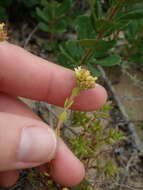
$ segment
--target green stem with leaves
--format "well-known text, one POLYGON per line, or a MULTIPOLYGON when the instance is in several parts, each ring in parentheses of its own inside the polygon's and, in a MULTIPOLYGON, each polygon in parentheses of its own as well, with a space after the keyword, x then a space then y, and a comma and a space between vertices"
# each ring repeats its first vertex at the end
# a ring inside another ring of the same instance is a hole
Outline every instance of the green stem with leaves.
POLYGON ((67 98, 64 104, 64 111, 60 114, 58 122, 57 121, 56 132, 57 136, 60 136, 60 130, 62 126, 62 125, 67 119, 67 117, 68 113, 67 113, 69 108, 73 105, 75 97, 78 96, 79 92, 80 94, 80 88, 76 87, 74 88, 73 88, 72 92, 69 98, 67 98))
MULTIPOLYGON (((56 129, 56 133, 59 137, 60 135, 60 130, 63 123, 67 120, 67 116, 68 114, 67 112, 69 108, 73 105, 75 97, 80 93, 81 88, 78 86, 73 89, 70 97, 66 99, 64 106, 64 111, 60 114, 59 119, 57 123, 56 129)), ((84 64, 93 54, 95 50, 96 49, 90 48, 88 49, 87 50, 79 63, 79 65, 84 65, 84 64)), ((121 4, 122 3, 117 3, 117 5, 113 6, 111 10, 109 15, 106 17, 110 20, 115 16, 118 10, 122 7, 121 4)), ((101 39, 104 35, 105 31, 100 31, 97 36, 96 39, 97 41, 101 39)), ((95 2, 89 1, 91 12, 93 15, 94 19, 96 19, 94 14, 94 10, 91 5, 91 4, 95 2)), ((95 78, 94 80, 96 80, 95 78)), ((80 82, 82 82, 81 80, 80 82)))
POLYGON ((60 136, 60 130, 62 125, 67 119, 68 114, 67 112, 69 108, 73 105, 75 99, 79 94, 81 90, 86 90, 94 88, 96 84, 95 83, 96 79, 97 81, 97 77, 93 77, 90 73, 91 72, 85 69, 80 68, 82 67, 77 67, 79 68, 75 68, 75 73, 76 85, 78 85, 74 88, 72 90, 70 97, 65 100, 64 107, 64 111, 60 114, 59 119, 57 123, 56 132, 57 135, 60 136))
MULTIPOLYGON (((123 1, 122 4, 120 1, 119 3, 111 8, 110 12, 107 17, 108 21, 109 20, 113 19, 114 15, 115 17, 117 13, 120 9, 121 7, 122 9, 122 5, 123 1)), ((90 49, 87 49, 83 57, 82 56, 80 63, 79 61, 79 65, 84 65, 87 60, 89 60, 89 59, 93 54, 96 49, 88 48, 90 49)), ((96 39, 97 41, 101 39, 104 35, 104 33, 107 31, 100 31, 96 37, 96 39)), ((91 13, 92 14, 94 19, 95 19, 94 12, 93 8, 92 8, 90 5, 91 13)), ((89 1, 89 3, 91 6, 91 1, 89 1)))

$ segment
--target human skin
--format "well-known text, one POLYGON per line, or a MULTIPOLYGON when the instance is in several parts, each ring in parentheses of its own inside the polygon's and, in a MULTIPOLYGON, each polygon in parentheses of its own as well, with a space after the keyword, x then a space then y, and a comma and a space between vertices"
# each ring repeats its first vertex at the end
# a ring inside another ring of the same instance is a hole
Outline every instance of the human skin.
MULTIPOLYGON (((65 99, 70 95, 71 91, 76 85, 73 71, 62 67, 36 56, 19 47, 7 42, 1 42, 0 45, 0 186, 8 187, 14 184, 19 177, 18 170, 27 168, 36 167, 40 170, 46 170, 50 165, 51 170, 50 173, 55 181, 66 186, 73 186, 79 183, 84 177, 85 173, 83 164, 79 161, 67 147, 61 139, 58 139, 50 127, 46 124, 36 115, 22 102, 16 97, 19 96, 44 101, 54 105, 63 106, 65 99), (68 176, 66 171, 70 171, 68 176)), ((76 99, 72 109, 87 111, 92 111, 98 109, 106 102, 107 94, 105 90, 102 86, 98 85, 95 89, 83 91, 81 93, 76 99)))

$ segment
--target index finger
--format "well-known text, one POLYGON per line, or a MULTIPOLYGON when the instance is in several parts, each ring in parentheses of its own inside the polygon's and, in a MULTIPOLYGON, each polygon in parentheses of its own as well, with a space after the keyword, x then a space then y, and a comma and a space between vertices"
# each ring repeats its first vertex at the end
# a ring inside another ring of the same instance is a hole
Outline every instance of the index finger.
MULTIPOLYGON (((74 72, 70 70, 57 65, 50 62, 34 55, 19 47, 6 42, 1 42, 0 45, 0 91, 13 95, 20 96, 28 98, 40 100, 49 102, 50 104, 54 104, 59 106, 63 106, 65 99, 70 95, 72 88, 76 86, 74 76, 74 72)), ((105 89, 99 85, 95 89, 89 90, 83 92, 77 97, 74 105, 74 109, 89 111, 96 109, 100 107, 105 103, 107 96, 105 89)))

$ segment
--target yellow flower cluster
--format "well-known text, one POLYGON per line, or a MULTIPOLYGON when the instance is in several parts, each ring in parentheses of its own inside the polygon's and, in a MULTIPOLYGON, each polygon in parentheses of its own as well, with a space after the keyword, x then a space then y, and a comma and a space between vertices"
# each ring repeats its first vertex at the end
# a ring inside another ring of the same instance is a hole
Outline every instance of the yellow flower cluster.
POLYGON ((5 26, 4 22, 3 24, 2 22, 0 25, 0 41, 3 41, 8 39, 7 34, 7 33, 4 28, 5 26))
POLYGON ((81 90, 86 90, 94 88, 96 85, 95 81, 97 80, 97 77, 93 77, 90 72, 89 70, 84 69, 80 67, 76 68, 75 69, 75 74, 77 85, 81 90))

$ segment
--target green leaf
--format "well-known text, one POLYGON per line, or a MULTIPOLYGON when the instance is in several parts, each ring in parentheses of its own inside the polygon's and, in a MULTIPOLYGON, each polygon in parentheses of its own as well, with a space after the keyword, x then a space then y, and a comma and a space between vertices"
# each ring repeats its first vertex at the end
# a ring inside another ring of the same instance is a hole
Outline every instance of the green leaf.
POLYGON ((112 25, 109 29, 108 27, 108 30, 105 34, 105 36, 109 36, 110 35, 115 31, 123 30, 128 27, 129 23, 130 25, 130 20, 126 21, 128 20, 118 20, 114 22, 113 23, 113 27, 112 25))
POLYGON ((143 20, 133 20, 135 21, 131 22, 130 23, 128 26, 127 30, 125 34, 126 39, 131 41, 132 44, 134 38, 137 34, 142 32, 142 28, 143 24, 142 25, 143 21, 142 23, 143 20))
POLYGON ((50 22, 55 18, 56 14, 56 8, 58 7, 59 3, 56 1, 41 0, 41 4, 43 7, 44 13, 48 18, 49 16, 49 22, 50 22))
POLYGON ((74 97, 78 95, 79 95, 80 91, 81 90, 77 87, 75 88, 73 88, 72 93, 71 93, 74 97))
POLYGON ((50 44, 48 40, 43 40, 42 43, 42 48, 44 48, 44 50, 50 51, 54 51, 58 46, 57 40, 55 39, 56 40, 52 40, 52 41, 50 44))
POLYGON ((139 11, 134 11, 127 13, 118 19, 121 20, 128 20, 139 19, 143 19, 143 10, 139 11))
POLYGON ((58 17, 62 16, 70 9, 71 5, 71 0, 63 0, 63 2, 58 5, 56 9, 56 16, 58 17))
POLYGON ((48 22, 50 21, 50 17, 48 13, 48 9, 46 9, 46 8, 42 10, 38 7, 36 9, 37 17, 38 15, 40 19, 41 18, 43 21, 48 22))
POLYGON ((7 18, 7 16, 6 9, 4 7, 0 7, 0 20, 3 20, 7 18))
POLYGON ((43 7, 48 7, 49 6, 49 2, 46 0, 41 0, 40 2, 43 7))
POLYGON ((85 48, 91 48, 97 51, 101 52, 105 52, 114 47, 116 43, 116 41, 114 40, 107 41, 103 40, 89 39, 85 39, 83 40, 78 40, 79 43, 85 48))
POLYGON ((77 39, 83 39, 90 38, 88 39, 93 38, 95 37, 95 30, 94 30, 92 22, 90 17, 85 15, 81 15, 77 17, 75 25, 75 29, 77 34, 77 39))
POLYGON ((9 6, 13 3, 14 3, 14 0, 0 0, 0 6, 4 7, 8 7, 9 6))
POLYGON ((67 24, 66 19, 62 18, 64 19, 59 19, 55 24, 54 26, 50 28, 50 32, 55 34, 62 33, 66 32, 67 28, 67 24))
POLYGON ((108 20, 104 18, 103 19, 99 18, 101 19, 96 20, 95 25, 96 31, 99 32, 103 31, 106 32, 104 31, 109 30, 109 28, 113 26, 113 22, 110 20, 108 20))
POLYGON ((133 61, 135 63, 139 64, 143 64, 143 53, 142 53, 143 51, 141 52, 142 54, 137 53, 138 54, 133 55, 130 57, 131 61, 133 61))
POLYGON ((121 57, 117 55, 114 55, 110 56, 104 59, 96 61, 96 64, 103 66, 110 67, 110 66, 119 65, 121 62, 121 57))
POLYGON ((113 109, 112 102, 113 101, 107 101, 100 110, 102 112, 106 113, 110 111, 111 111, 112 107, 113 109))
POLYGON ((101 75, 100 71, 96 68, 94 68, 96 67, 91 64, 87 64, 87 67, 93 76, 99 77, 101 75))
MULTIPOLYGON (((90 183, 85 180, 83 180, 79 185, 75 185, 77 186, 71 188, 71 190, 93 190, 93 186, 92 188, 89 184, 90 183)), ((96 188, 96 190, 97 190, 97 189, 96 188)))
POLYGON ((73 69, 73 68, 77 66, 79 60, 80 60, 84 53, 83 49, 81 48, 77 42, 73 40, 71 40, 67 41, 63 46, 60 46, 60 53, 56 56, 58 56, 58 62, 63 66, 65 66, 73 69))
POLYGON ((118 169, 115 162, 112 160, 110 160, 106 163, 105 168, 105 173, 107 177, 107 178, 111 178, 112 177, 117 173, 118 169))
POLYGON ((72 190, 81 190, 81 186, 79 185, 77 186, 72 188, 72 190))
POLYGON ((40 22, 39 21, 38 26, 41 30, 45 32, 49 32, 50 31, 48 27, 48 24, 45 24, 44 22, 40 22))
MULTIPOLYGON (((24 5, 29 8, 31 8, 35 6, 36 5, 40 4, 40 1, 36 0, 30 0, 26 1, 28 0, 23 0, 24 5)), ((10 0, 12 1, 14 0, 10 0)))
POLYGON ((83 50, 76 41, 72 40, 70 40, 65 43, 65 47, 70 55, 78 61, 83 55, 84 51, 83 53, 83 50))
POLYGON ((57 60, 58 64, 62 65, 64 67, 72 69, 74 68, 75 64, 70 61, 65 55, 63 52, 61 52, 57 54, 57 60))
POLYGON ((141 0, 126 0, 125 2, 124 0, 124 5, 130 6, 138 3, 142 3, 141 0))
POLYGON ((67 112, 65 111, 61 113, 59 117, 60 122, 62 122, 62 123, 66 121, 67 119, 67 112))
POLYGON ((60 53, 57 54, 58 61, 61 65, 72 69, 76 67, 77 67, 78 62, 84 54, 84 50, 83 49, 75 40, 71 40, 67 41, 63 46, 60 46, 60 53))

